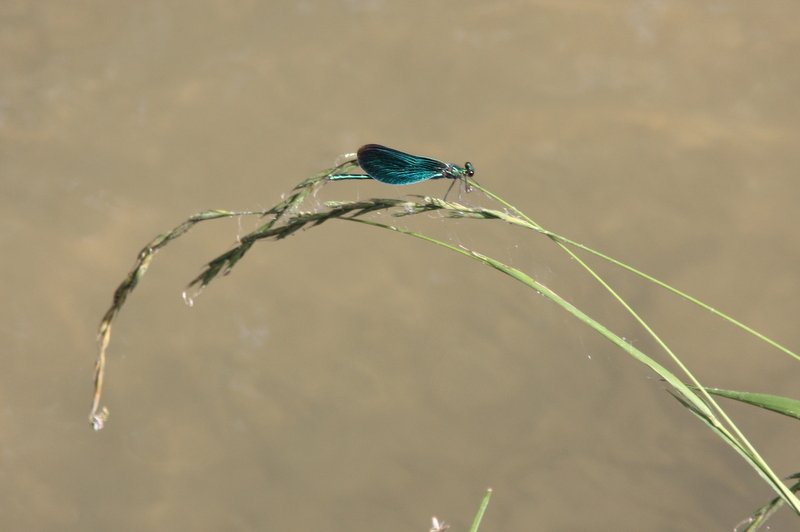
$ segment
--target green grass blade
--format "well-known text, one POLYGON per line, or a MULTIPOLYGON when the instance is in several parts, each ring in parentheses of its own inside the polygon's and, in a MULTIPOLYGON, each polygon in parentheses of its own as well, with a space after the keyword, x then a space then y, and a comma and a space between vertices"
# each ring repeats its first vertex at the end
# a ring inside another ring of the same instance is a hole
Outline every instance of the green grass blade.
POLYGON ((475 517, 471 526, 469 532, 477 532, 482 519, 490 500, 492 494, 492 490, 490 487, 487 492, 483 498, 475 517))
POLYGON ((705 387, 705 389, 708 393, 742 402, 762 408, 794 418, 800 419, 800 401, 794 399, 768 394, 744 392, 705 387))
MULTIPOLYGON (((712 399, 682 363, 642 320, 622 301, 622 303, 662 345, 686 374, 691 378, 706 396, 705 400, 671 372, 598 322, 561 298, 547 287, 538 283, 521 271, 479 253, 456 247, 420 234, 372 221, 352 218, 343 218, 351 221, 385 228, 429 241, 463 254, 492 267, 518 280, 559 305, 621 348, 635 358, 649 367, 675 388, 686 404, 690 404, 693 412, 703 419, 723 440, 732 445, 781 496, 788 502, 795 512, 800 513, 800 502, 785 486, 719 406, 712 399), (736 433, 736 438, 722 425, 710 407, 709 402, 736 433)), ((612 293, 617 296, 602 280, 598 278, 612 293)))

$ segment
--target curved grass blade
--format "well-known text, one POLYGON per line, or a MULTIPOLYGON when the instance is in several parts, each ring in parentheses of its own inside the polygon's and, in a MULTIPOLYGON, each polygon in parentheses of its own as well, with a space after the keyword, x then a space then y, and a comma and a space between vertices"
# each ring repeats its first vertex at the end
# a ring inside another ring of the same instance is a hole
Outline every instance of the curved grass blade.
MULTIPOLYGON (((222 210, 211 210, 196 214, 169 232, 161 234, 142 249, 138 255, 134 267, 115 291, 111 305, 102 319, 98 329, 98 354, 95 362, 93 399, 89 420, 94 430, 101 430, 108 418, 109 413, 108 408, 100 406, 106 367, 106 354, 110 339, 113 322, 130 294, 136 287, 148 268, 157 251, 173 240, 187 233, 193 226, 202 221, 227 217, 253 215, 273 215, 273 219, 259 230, 263 232, 267 231, 286 214, 291 214, 312 193, 325 183, 330 175, 354 167, 356 162, 350 160, 318 174, 304 181, 295 187, 292 194, 285 200, 266 211, 231 212, 222 210)), ((209 267, 196 282, 202 282, 201 289, 226 266, 228 270, 246 251, 246 249, 209 267)), ((191 298, 184 297, 190 305, 191 298)), ((282 230, 287 230, 287 226, 281 226, 282 230)), ((252 246, 252 241, 246 247, 252 246)))

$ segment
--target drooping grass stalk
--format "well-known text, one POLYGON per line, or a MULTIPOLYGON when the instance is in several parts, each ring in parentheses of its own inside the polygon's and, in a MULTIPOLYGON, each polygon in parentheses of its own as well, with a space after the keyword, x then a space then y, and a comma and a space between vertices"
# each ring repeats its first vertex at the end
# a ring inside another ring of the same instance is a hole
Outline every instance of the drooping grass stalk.
MULTIPOLYGON (((114 293, 112 304, 101 321, 98 332, 99 350, 95 365, 94 394, 89 420, 95 430, 102 430, 110 412, 106 407, 100 407, 101 398, 105 374, 107 348, 110 341, 112 323, 121 309, 130 293, 134 290, 145 273, 157 251, 173 240, 185 234, 197 223, 212 219, 250 215, 273 216, 269 222, 248 236, 262 232, 267 232, 285 215, 293 213, 309 195, 319 189, 330 175, 346 171, 358 165, 351 158, 336 166, 322 172, 297 185, 288 198, 266 211, 230 212, 222 210, 211 210, 196 214, 172 230, 157 237, 142 249, 138 255, 134 267, 114 293)), ((255 240, 245 247, 240 244, 238 255, 232 255, 227 259, 228 269, 225 273, 243 256, 255 240)), ((219 271, 212 268, 213 261, 206 271, 213 271, 212 279, 219 271)), ((288 232, 288 225, 278 227, 288 232)), ((187 299, 187 303, 191 304, 191 299, 187 299)))
POLYGON ((301 229, 314 227, 332 219, 340 219, 398 232, 440 245, 507 274, 559 305, 639 361, 647 365, 673 387, 676 398, 738 452, 799 515, 800 503, 792 491, 773 472, 722 409, 682 362, 635 311, 595 272, 569 248, 576 247, 626 269, 693 302, 798 359, 797 355, 709 306, 639 271, 578 243, 544 229, 502 199, 474 183, 469 184, 505 206, 505 210, 488 209, 429 197, 412 196, 416 200, 381 199, 353 202, 326 202, 323 209, 312 212, 301 212, 303 201, 336 174, 343 173, 356 166, 355 160, 350 159, 299 184, 286 199, 267 211, 249 212, 208 211, 195 215, 168 233, 162 234, 141 250, 133 269, 116 291, 111 306, 101 322, 98 335, 99 351, 95 369, 95 391, 90 420, 95 429, 102 429, 109 412, 100 405, 111 326, 130 292, 135 288, 156 252, 172 240, 184 234, 200 221, 233 216, 256 215, 272 217, 267 223, 241 238, 235 247, 211 261, 199 276, 189 283, 183 296, 189 304, 216 276, 227 274, 258 240, 285 238, 301 229), (545 235, 555 242, 580 264, 638 321, 674 361, 692 384, 688 386, 676 375, 589 316, 523 272, 475 251, 457 247, 430 237, 363 217, 378 211, 387 211, 394 217, 408 216, 433 211, 441 211, 447 218, 469 218, 504 221, 545 235))

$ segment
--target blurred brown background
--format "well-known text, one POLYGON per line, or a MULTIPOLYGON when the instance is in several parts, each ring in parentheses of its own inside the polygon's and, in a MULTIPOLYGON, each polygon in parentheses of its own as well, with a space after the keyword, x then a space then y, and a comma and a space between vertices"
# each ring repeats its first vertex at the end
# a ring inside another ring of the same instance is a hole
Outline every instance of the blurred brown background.
MULTIPOLYGON (((652 374, 555 306, 494 271, 424 242, 354 224, 334 222, 277 243, 260 243, 226 278, 215 281, 190 309, 179 295, 204 264, 257 225, 256 219, 207 222, 162 251, 118 318, 111 345, 104 403, 112 409, 107 428, 96 434, 87 424, 97 324, 142 246, 197 211, 266 209, 299 182, 370 141, 476 168, 478 182, 510 201, 547 228, 602 251, 680 288, 795 350, 800 344, 799 256, 800 8, 795 2, 394 1, 26 2, 0 2, 0 414, 0 522, 4 530, 257 531, 268 530, 427 531, 433 514, 465 532, 487 486, 495 490, 482 530, 728 530, 773 496, 757 475, 670 396, 652 374)), ((796 363, 674 296, 592 260, 707 385, 800 397, 796 363)), ((520 267, 666 364, 666 358, 605 293, 545 238, 498 222, 451 221, 432 215, 397 222, 520 267)), ((760 410, 729 405, 735 418, 781 476, 800 470, 797 423, 760 410)), ((319 200, 445 193, 441 181, 400 188, 361 181, 327 186, 319 200)), ((772 529, 792 530, 798 521, 785 510, 772 529)))

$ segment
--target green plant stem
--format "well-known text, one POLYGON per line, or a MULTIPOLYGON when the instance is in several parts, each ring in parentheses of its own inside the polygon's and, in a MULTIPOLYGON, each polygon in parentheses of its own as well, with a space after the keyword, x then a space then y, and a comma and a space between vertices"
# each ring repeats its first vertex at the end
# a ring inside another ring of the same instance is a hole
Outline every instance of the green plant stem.
MULTIPOLYGON (((547 231, 505 201, 485 189, 480 188, 489 196, 516 212, 530 224, 530 228, 547 235, 553 240, 588 272, 607 290, 665 351, 698 389, 705 400, 718 414, 736 434, 736 438, 731 437, 727 430, 707 408, 700 408, 697 402, 692 401, 692 406, 704 414, 709 422, 718 431, 726 435, 726 439, 732 442, 736 441, 742 447, 738 450, 747 456, 754 463, 759 465, 760 472, 786 499, 800 516, 800 503, 794 494, 770 468, 750 442, 684 364, 646 322, 592 269, 564 244, 569 244, 606 259, 646 278, 671 291, 684 297, 706 309, 713 311, 719 316, 735 324, 742 325, 731 318, 653 278, 593 250, 547 231)), ((768 343, 797 358, 795 354, 772 341, 768 343)), ((766 338, 747 327, 742 326, 747 331, 762 339, 766 338)), ((685 389, 680 391, 685 398, 695 396, 694 392, 687 394, 685 389)))
POLYGON ((98 336, 99 352, 95 368, 95 392, 90 419, 95 429, 101 429, 108 416, 108 410, 99 406, 105 372, 105 354, 109 343, 112 323, 129 295, 144 275, 156 252, 172 240, 184 234, 201 221, 225 217, 257 214, 272 217, 267 223, 241 238, 237 246, 208 263, 205 270, 186 287, 196 289, 194 295, 185 294, 188 304, 217 276, 227 274, 250 249, 256 241, 269 238, 282 239, 308 227, 314 227, 332 219, 340 219, 390 230, 425 240, 462 254, 509 275, 559 305, 654 371, 672 386, 677 393, 676 398, 742 455, 796 512, 800 515, 800 503, 793 493, 770 468, 723 410, 681 361, 634 310, 595 272, 569 248, 576 247, 626 269, 695 303, 798 359, 797 355, 718 311, 647 275, 591 249, 544 229, 504 200, 476 184, 469 184, 505 206, 512 213, 475 207, 424 196, 420 201, 380 199, 356 202, 328 202, 323 212, 301 212, 300 207, 307 197, 327 182, 328 178, 356 166, 355 160, 348 160, 339 165, 320 173, 298 185, 286 199, 267 211, 236 213, 218 210, 204 212, 194 216, 171 231, 158 236, 140 252, 134 268, 115 292, 112 304, 101 322, 98 336), (555 242, 580 264, 625 308, 658 343, 698 390, 699 394, 663 366, 523 272, 479 253, 390 225, 360 218, 372 212, 395 209, 393 216, 408 216, 441 209, 451 218, 497 219, 542 233, 555 242))
POLYGON ((478 530, 484 514, 488 506, 492 494, 492 490, 493 489, 489 488, 484 496, 471 526, 469 532, 478 532, 478 530))

